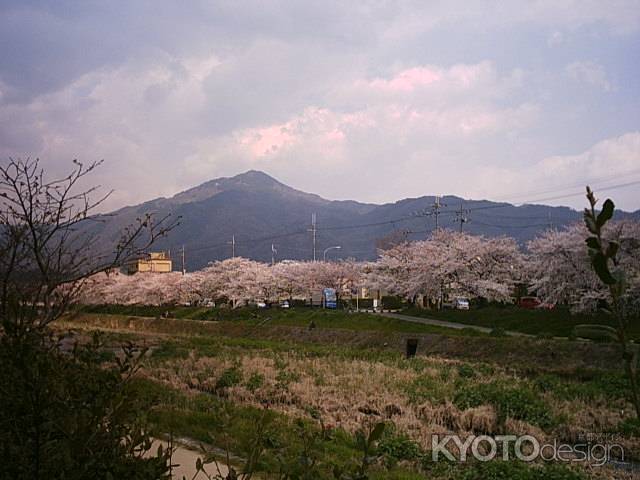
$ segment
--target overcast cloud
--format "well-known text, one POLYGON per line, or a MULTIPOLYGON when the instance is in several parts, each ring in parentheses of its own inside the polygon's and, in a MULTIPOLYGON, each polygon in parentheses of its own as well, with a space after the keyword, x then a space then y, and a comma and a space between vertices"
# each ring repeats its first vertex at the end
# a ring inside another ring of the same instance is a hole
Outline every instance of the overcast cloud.
MULTIPOLYGON (((585 180, 606 187, 640 180, 640 1, 622 1, 398 2, 290 1, 138 2, 2 1, 0 11, 0 156, 39 157, 52 173, 67 170, 73 157, 85 161, 105 159, 98 181, 117 190, 107 206, 113 208, 175 193, 215 177, 234 175, 248 169, 260 169, 292 186, 330 198, 382 202, 429 194, 456 194, 464 197, 523 201, 549 198, 576 191, 585 180)), ((607 191, 624 209, 640 209, 640 185, 607 191)), ((548 199, 541 203, 582 206, 582 197, 548 199)))

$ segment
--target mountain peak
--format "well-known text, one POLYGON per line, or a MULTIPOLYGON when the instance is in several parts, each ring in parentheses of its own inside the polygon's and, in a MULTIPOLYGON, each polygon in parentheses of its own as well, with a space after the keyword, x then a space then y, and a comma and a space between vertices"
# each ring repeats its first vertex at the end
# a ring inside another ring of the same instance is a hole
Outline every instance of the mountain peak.
POLYGON ((251 169, 244 172, 228 178, 233 179, 242 179, 246 178, 253 179, 271 181, 276 182, 278 181, 263 171, 251 169))
POLYGON ((172 197, 171 201, 180 204, 201 201, 219 194, 226 191, 249 191, 253 192, 262 191, 276 192, 280 194, 291 196, 302 196, 316 201, 329 202, 316 195, 305 193, 285 185, 266 173, 262 171, 252 169, 232 177, 222 177, 205 182, 200 185, 177 194, 172 197))
POLYGON ((278 186, 287 187, 273 177, 262 171, 253 169, 236 175, 232 177, 225 177, 212 181, 215 182, 219 182, 223 181, 238 185, 244 184, 250 186, 262 187, 271 186, 278 186))

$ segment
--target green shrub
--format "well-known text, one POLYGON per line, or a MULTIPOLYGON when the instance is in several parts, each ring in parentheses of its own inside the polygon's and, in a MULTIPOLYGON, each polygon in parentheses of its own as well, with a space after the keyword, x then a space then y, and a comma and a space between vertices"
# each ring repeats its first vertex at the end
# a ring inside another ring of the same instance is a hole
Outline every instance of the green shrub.
POLYGON ((398 310, 404 308, 405 304, 402 298, 397 296, 383 296, 381 301, 383 308, 388 309, 396 309, 398 310))
MULTIPOLYGON (((358 299, 357 304, 359 309, 369 309, 373 308, 373 299, 369 298, 364 299, 360 298, 362 299, 358 299)), ((356 308, 356 300, 352 298, 351 304, 352 308, 356 308)))
POLYGON ((464 464, 441 457, 436 461, 433 460, 432 456, 429 451, 427 454, 422 456, 421 463, 421 467, 423 471, 431 475, 427 478, 432 478, 452 480, 458 478, 464 466, 464 464))
POLYGON ((491 461, 486 463, 475 463, 472 468, 464 471, 459 478, 462 480, 587 480, 586 475, 575 471, 564 465, 544 464, 543 466, 535 465, 531 465, 520 462, 491 461))
POLYGON ((627 379, 623 375, 610 372, 593 372, 585 374, 585 378, 563 378, 557 375, 549 374, 540 375, 533 380, 534 385, 542 391, 550 393, 562 400, 570 400, 581 399, 587 401, 600 397, 615 399, 619 399, 623 398, 629 400, 629 388, 627 379))
POLYGON ((384 435, 378 445, 378 452, 383 455, 387 466, 392 466, 401 460, 408 460, 410 461, 419 459, 422 453, 418 444, 405 435, 398 435, 394 432, 384 435))
POLYGON ((623 435, 627 436, 640 437, 640 419, 633 417, 631 417, 624 420, 618 424, 617 430, 623 435))
POLYGON ((216 382, 215 387, 216 391, 235 386, 241 383, 243 378, 241 369, 237 366, 233 366, 223 372, 216 382))
POLYGON ((471 365, 467 364, 463 364, 458 366, 458 375, 463 378, 474 378, 476 374, 474 369, 471 365))
POLYGON ((498 381, 490 383, 482 383, 463 387, 459 389, 454 398, 454 403, 461 409, 476 407, 488 403, 495 407, 499 420, 503 421, 508 417, 525 421, 543 428, 549 427, 555 424, 555 420, 550 412, 550 408, 538 395, 532 388, 522 385, 513 385, 498 381))
POLYGON ((144 459, 135 452, 149 451, 150 442, 145 415, 155 398, 142 390, 149 387, 133 381, 139 351, 130 346, 123 351, 125 358, 119 358, 118 367, 102 364, 102 346, 98 337, 94 337, 94 342, 65 353, 53 347, 38 334, 30 333, 19 339, 0 334, 0 450, 2 457, 0 464, 0 478, 25 479, 38 479, 133 478, 138 480, 166 478, 168 459, 166 452, 144 459))
POLYGON ((265 377, 261 373, 254 372, 249 378, 245 385, 247 389, 253 393, 258 389, 263 386, 265 377))
POLYGON ((496 370, 494 366, 489 364, 483 363, 481 363, 476 365, 476 366, 477 371, 482 375, 487 376, 495 375, 494 374, 496 370))
POLYGON ((288 370, 280 370, 276 376, 276 380, 277 382, 276 386, 281 389, 287 389, 290 384, 294 382, 298 382, 300 380, 300 376, 298 373, 288 370))
POLYGON ((429 401, 434 403, 438 403, 443 401, 453 393, 453 384, 444 381, 440 378, 436 378, 425 375, 421 375, 405 386, 405 391, 411 403, 416 404, 420 404, 429 401))
POLYGON ((156 348, 152 351, 151 358, 159 360, 167 360, 177 358, 187 358, 189 354, 189 349, 185 347, 174 341, 163 341, 158 348, 156 348))

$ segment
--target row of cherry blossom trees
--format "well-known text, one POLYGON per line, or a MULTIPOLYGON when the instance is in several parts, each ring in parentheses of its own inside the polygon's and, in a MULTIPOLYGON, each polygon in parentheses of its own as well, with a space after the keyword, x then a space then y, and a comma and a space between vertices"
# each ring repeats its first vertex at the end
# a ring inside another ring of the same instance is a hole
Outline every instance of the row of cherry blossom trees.
POLYGON ((322 288, 335 288, 339 294, 350 293, 361 284, 363 264, 351 261, 335 262, 313 262, 283 261, 273 266, 239 257, 213 263, 201 270, 183 275, 179 272, 165 273, 146 273, 126 275, 118 271, 93 277, 84 292, 81 301, 87 304, 141 304, 152 305, 194 303, 223 299, 227 301, 234 307, 257 301, 274 301, 279 299, 310 298, 322 288))
MULTIPOLYGON (((570 305, 573 309, 592 310, 606 294, 590 267, 585 240, 588 234, 584 226, 577 224, 563 230, 548 230, 523 248, 511 237, 490 238, 445 230, 434 232, 427 240, 401 243, 380 252, 377 262, 318 262, 284 261, 272 266, 240 257, 214 262, 204 269, 184 275, 179 273, 126 275, 117 273, 95 277, 81 300, 86 303, 159 304, 195 303, 210 299, 225 299, 234 307, 250 302, 297 298, 307 299, 323 288, 332 287, 341 295, 347 295, 363 287, 380 290, 413 301, 419 300, 425 304, 438 305, 446 298, 461 296, 474 298, 481 297, 491 301, 510 301, 517 285, 528 285, 543 301, 570 305)), ((640 223, 627 221, 611 224, 607 234, 621 243, 621 260, 629 272, 630 292, 637 300, 640 287, 640 223)))

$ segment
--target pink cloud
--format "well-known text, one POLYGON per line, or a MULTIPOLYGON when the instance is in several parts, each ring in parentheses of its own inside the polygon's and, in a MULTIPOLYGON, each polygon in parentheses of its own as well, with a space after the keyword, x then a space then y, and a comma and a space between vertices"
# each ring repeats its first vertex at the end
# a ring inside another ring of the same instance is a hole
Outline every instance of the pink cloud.
POLYGON ((363 84, 374 89, 397 93, 412 92, 420 88, 436 86, 450 86, 467 89, 493 77, 495 73, 492 63, 485 61, 471 65, 461 64, 454 65, 448 68, 440 68, 432 66, 425 66, 409 68, 401 71, 389 79, 376 78, 363 84))
POLYGON ((440 80, 442 77, 441 71, 427 67, 417 67, 401 71, 390 80, 377 78, 370 82, 370 86, 381 89, 393 91, 407 92, 412 91, 418 87, 429 85, 440 80))
POLYGON ((340 142, 344 140, 345 139, 345 135, 342 131, 338 129, 334 129, 326 134, 326 139, 332 142, 340 142))
POLYGON ((288 128, 286 124, 282 125, 276 125, 264 128, 256 129, 249 131, 240 138, 240 143, 248 147, 254 157, 260 157, 274 153, 286 146, 294 142, 295 138, 288 128))

